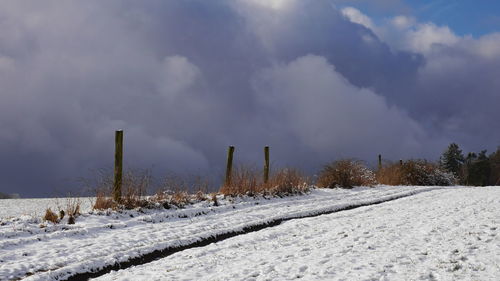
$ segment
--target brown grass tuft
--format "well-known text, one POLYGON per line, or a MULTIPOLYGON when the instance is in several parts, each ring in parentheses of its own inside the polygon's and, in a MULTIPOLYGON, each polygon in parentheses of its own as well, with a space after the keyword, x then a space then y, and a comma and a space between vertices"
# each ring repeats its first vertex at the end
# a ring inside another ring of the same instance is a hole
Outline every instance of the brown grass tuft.
POLYGON ((173 194, 170 199, 170 204, 174 205, 180 208, 181 208, 190 203, 190 197, 188 193, 184 191, 178 191, 173 194))
POLYGON ((203 201, 207 200, 206 194, 203 191, 199 190, 200 191, 196 192, 195 196, 195 200, 198 201, 203 201))
POLYGON ((214 206, 219 206, 219 203, 217 197, 217 193, 212 193, 211 196, 211 201, 212 201, 214 206))
POLYGON ((93 206, 94 211, 95 210, 99 210, 116 209, 118 205, 111 197, 107 196, 106 195, 104 192, 99 192, 96 196, 96 200, 93 206))
POLYGON ((53 212, 50 208, 47 208, 45 214, 44 219, 45 221, 49 221, 55 224, 59 222, 57 214, 53 212))

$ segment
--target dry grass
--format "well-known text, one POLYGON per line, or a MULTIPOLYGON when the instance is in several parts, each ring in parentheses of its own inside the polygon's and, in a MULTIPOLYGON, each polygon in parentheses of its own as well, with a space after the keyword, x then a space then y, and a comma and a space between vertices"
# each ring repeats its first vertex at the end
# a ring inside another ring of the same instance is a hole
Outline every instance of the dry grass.
POLYGON ((299 171, 295 169, 285 168, 272 173, 267 183, 263 183, 263 173, 259 170, 252 166, 239 166, 233 171, 231 185, 223 185, 218 192, 226 196, 239 196, 243 195, 252 196, 259 194, 265 195, 267 194, 280 196, 301 193, 308 190, 308 179, 299 171))
POLYGON ((224 185, 220 188, 219 192, 224 195, 229 196, 247 195, 251 196, 255 194, 260 191, 262 183, 260 182, 262 178, 262 173, 253 166, 238 165, 234 170, 231 177, 231 181, 230 185, 224 185))
POLYGON ((377 171, 376 174, 376 179, 378 183, 388 185, 403 185, 403 171, 400 164, 398 163, 386 163, 386 164, 382 166, 382 168, 377 171))
POLYGON ((301 193, 309 191, 309 179, 302 174, 299 170, 291 168, 285 168, 272 173, 268 182, 268 183, 262 185, 263 189, 265 189, 260 192, 268 193, 272 195, 288 195, 301 193))
POLYGON ((190 203, 190 198, 191 196, 185 191, 177 191, 179 192, 175 192, 170 198, 170 204, 171 204, 180 208, 181 208, 190 203))
POLYGON ((120 202, 126 209, 133 209, 139 207, 143 207, 147 206, 148 202, 145 198, 147 190, 151 182, 151 175, 149 171, 129 171, 124 174, 122 181, 122 196, 120 202))
POLYGON ((351 188, 355 186, 372 186, 376 184, 375 175, 360 161, 352 159, 344 159, 336 161, 329 164, 325 165, 319 175, 317 182, 318 187, 327 188, 334 188, 338 187, 345 188, 351 188))
POLYGON ((196 201, 204 201, 208 199, 204 191, 198 190, 200 191, 196 192, 195 197, 196 201))
POLYGON ((214 206, 219 206, 219 203, 217 197, 217 193, 212 193, 210 196, 210 200, 212 201, 214 206))
POLYGON ((93 209, 96 210, 102 210, 113 209, 117 209, 118 205, 111 197, 107 196, 106 195, 104 192, 98 192, 96 195, 96 200, 93 206, 93 209))
POLYGON ((113 183, 113 177, 109 175, 105 176, 102 172, 100 173, 94 188, 96 196, 96 200, 93 206, 93 210, 120 209, 118 208, 131 209, 148 206, 148 202, 145 198, 147 191, 151 182, 151 173, 147 170, 134 170, 132 171, 128 171, 123 174, 122 183, 122 194, 120 201, 116 202, 112 199, 113 183))
POLYGON ((49 208, 47 208, 45 213, 44 218, 45 221, 49 221, 55 224, 59 222, 59 219, 56 213, 55 213, 49 208))

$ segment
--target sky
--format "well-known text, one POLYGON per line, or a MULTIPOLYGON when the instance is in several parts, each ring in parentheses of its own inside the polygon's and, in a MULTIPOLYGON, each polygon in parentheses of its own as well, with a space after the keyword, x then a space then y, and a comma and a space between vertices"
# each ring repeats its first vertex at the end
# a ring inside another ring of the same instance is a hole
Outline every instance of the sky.
POLYGON ((114 157, 114 130, 124 129, 124 160, 126 169, 150 169, 157 179, 166 174, 207 174, 219 179, 223 177, 227 146, 236 145, 235 162, 259 165, 263 162, 263 146, 270 145, 272 167, 294 166, 312 174, 328 162, 342 158, 355 158, 374 163, 378 154, 389 160, 420 158, 436 160, 450 142, 456 142, 466 151, 495 150, 500 143, 500 133, 498 129, 500 93, 500 28, 496 1, 302 0, 206 0, 84 1, 27 0, 0 2, 0 193, 18 193, 23 197, 61 196, 63 192, 83 193, 81 179, 92 179, 100 169, 112 170, 114 157))

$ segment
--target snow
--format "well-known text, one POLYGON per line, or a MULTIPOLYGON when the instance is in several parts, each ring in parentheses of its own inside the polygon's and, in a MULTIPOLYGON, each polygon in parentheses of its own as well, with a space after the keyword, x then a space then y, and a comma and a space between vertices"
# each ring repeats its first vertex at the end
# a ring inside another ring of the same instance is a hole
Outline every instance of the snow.
POLYGON ((55 212, 57 212, 65 207, 69 201, 77 200, 80 203, 82 212, 87 212, 91 210, 92 203, 96 199, 93 197, 82 197, 80 198, 52 198, 30 199, 0 199, 0 218, 7 218, 24 216, 39 217, 43 216, 47 208, 51 208, 55 212))
POLYGON ((248 280, 287 279, 301 276, 307 279, 356 279, 404 277, 415 278, 457 274, 465 276, 480 276, 481 281, 499 273, 499 242, 498 237, 500 188, 487 188, 399 187, 379 186, 375 188, 360 187, 351 190, 337 189, 333 190, 313 189, 308 195, 279 198, 255 198, 219 199, 221 205, 216 207, 208 202, 200 202, 181 209, 138 210, 122 212, 88 212, 77 218, 76 225, 42 223, 39 217, 25 216, 0 219, 0 280, 22 278, 26 280, 50 280, 67 278, 76 274, 95 270, 158 250, 189 244, 220 234, 236 232, 245 228, 284 218, 295 218, 337 210, 350 206, 382 201, 407 195, 413 196, 382 204, 313 218, 288 221, 279 226, 243 235, 196 249, 186 250, 155 262, 102 276, 105 279, 156 280, 248 280), (456 259, 450 263, 451 253, 458 250, 456 259), (460 264, 458 269, 448 274, 448 269, 460 264))
POLYGON ((189 249, 154 262, 105 275, 96 280, 290 280, 294 279, 313 280, 500 280, 500 187, 483 188, 464 188, 457 190, 437 190, 374 206, 310 218, 288 221, 278 226, 228 239, 205 247, 189 249))

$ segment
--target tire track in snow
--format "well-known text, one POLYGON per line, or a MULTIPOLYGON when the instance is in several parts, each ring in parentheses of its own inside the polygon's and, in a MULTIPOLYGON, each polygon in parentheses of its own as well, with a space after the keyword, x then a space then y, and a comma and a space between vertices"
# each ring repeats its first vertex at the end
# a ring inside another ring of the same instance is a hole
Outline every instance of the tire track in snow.
POLYGON ((286 221, 297 219, 301 219, 315 217, 354 209, 363 207, 376 205, 412 196, 421 193, 441 189, 440 187, 436 187, 422 190, 418 190, 396 195, 387 196, 371 201, 355 204, 346 204, 330 210, 306 215, 289 217, 277 219, 264 223, 243 227, 242 229, 216 235, 188 244, 181 246, 168 248, 161 250, 157 250, 139 257, 136 257, 124 262, 117 263, 113 265, 109 265, 92 272, 78 273, 63 280, 76 281, 87 280, 92 278, 96 278, 117 270, 126 269, 130 267, 146 264, 154 261, 188 249, 202 247, 234 237, 276 226, 286 221))

